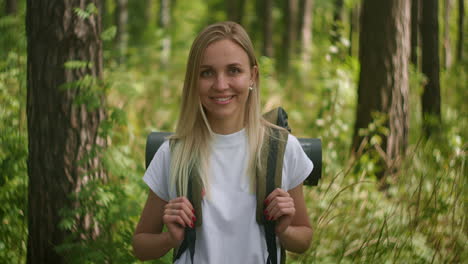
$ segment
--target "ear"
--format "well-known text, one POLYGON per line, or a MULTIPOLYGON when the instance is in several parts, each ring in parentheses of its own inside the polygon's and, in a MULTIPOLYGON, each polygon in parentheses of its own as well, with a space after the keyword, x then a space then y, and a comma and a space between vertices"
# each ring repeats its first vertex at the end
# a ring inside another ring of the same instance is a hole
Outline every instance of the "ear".
POLYGON ((252 80, 253 84, 257 84, 256 83, 259 77, 258 74, 259 74, 257 65, 254 65, 251 69, 251 77, 250 79, 252 80))

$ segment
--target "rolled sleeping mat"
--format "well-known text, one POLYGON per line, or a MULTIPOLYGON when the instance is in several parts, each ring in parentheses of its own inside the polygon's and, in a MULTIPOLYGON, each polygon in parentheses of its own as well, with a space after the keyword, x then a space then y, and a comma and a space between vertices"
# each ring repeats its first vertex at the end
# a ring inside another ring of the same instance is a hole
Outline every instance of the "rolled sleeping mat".
MULTIPOLYGON (((321 177, 322 167, 322 155, 321 140, 314 138, 298 138, 302 148, 311 161, 313 162, 314 168, 311 173, 304 182, 304 185, 316 186, 321 177)), ((145 157, 146 169, 148 167, 155 154, 166 138, 174 133, 168 132, 152 132, 147 136, 146 147, 146 153, 145 157)))

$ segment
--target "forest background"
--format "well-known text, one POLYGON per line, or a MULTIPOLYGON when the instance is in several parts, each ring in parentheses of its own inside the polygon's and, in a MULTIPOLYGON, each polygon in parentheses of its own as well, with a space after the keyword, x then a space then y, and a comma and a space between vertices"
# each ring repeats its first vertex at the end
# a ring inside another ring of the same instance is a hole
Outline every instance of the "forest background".
MULTIPOLYGON (((363 0, 288 0, 239 1, 205 0, 182 1, 72 0, 53 5, 39 0, 0 0, 0 233, 0 263, 139 263, 132 254, 131 239, 148 191, 143 181, 146 136, 152 131, 173 131, 178 112, 187 56, 192 40, 203 27, 215 21, 234 20, 242 24, 251 36, 260 59, 262 102, 265 111, 280 105, 287 110, 291 127, 295 136, 321 138, 323 146, 323 176, 317 187, 305 187, 306 200, 314 234, 310 249, 302 255, 289 254, 288 263, 464 263, 468 262, 466 205, 467 95, 466 21, 464 0, 363 0)), ((164 258, 152 263, 171 263, 171 253, 164 258)))

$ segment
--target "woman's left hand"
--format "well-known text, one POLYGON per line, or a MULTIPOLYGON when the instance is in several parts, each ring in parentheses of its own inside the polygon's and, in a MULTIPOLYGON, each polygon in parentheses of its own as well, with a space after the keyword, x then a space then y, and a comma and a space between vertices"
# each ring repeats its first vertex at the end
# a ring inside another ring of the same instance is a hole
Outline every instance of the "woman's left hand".
POLYGON ((291 197, 289 193, 277 187, 274 191, 269 194, 265 200, 265 207, 264 213, 268 221, 277 221, 275 229, 276 234, 279 235, 284 232, 291 223, 296 211, 294 203, 294 199, 291 197))

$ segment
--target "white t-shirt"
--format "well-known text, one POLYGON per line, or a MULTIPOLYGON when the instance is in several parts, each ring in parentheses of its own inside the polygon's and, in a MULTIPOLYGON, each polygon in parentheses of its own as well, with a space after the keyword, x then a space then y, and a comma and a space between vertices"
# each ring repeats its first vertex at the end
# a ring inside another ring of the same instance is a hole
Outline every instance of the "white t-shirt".
MULTIPOLYGON (((248 159, 247 137, 245 129, 228 135, 215 135, 212 145, 212 151, 210 159, 210 196, 202 200, 203 224, 196 229, 196 237, 194 263, 265 263, 268 255, 263 226, 258 225, 256 221, 256 195, 249 191, 249 178, 245 175, 248 159)), ((170 150, 168 141, 165 141, 158 150, 148 168, 143 179, 155 194, 163 200, 168 201, 177 197, 175 189, 170 187, 170 150)), ((303 182, 313 169, 313 165, 302 149, 296 137, 289 135, 286 147, 282 175, 282 189, 288 191, 303 182)), ((189 250, 186 250, 175 263, 191 263, 189 250)), ((278 260, 280 256, 280 248, 278 243, 278 260)))

